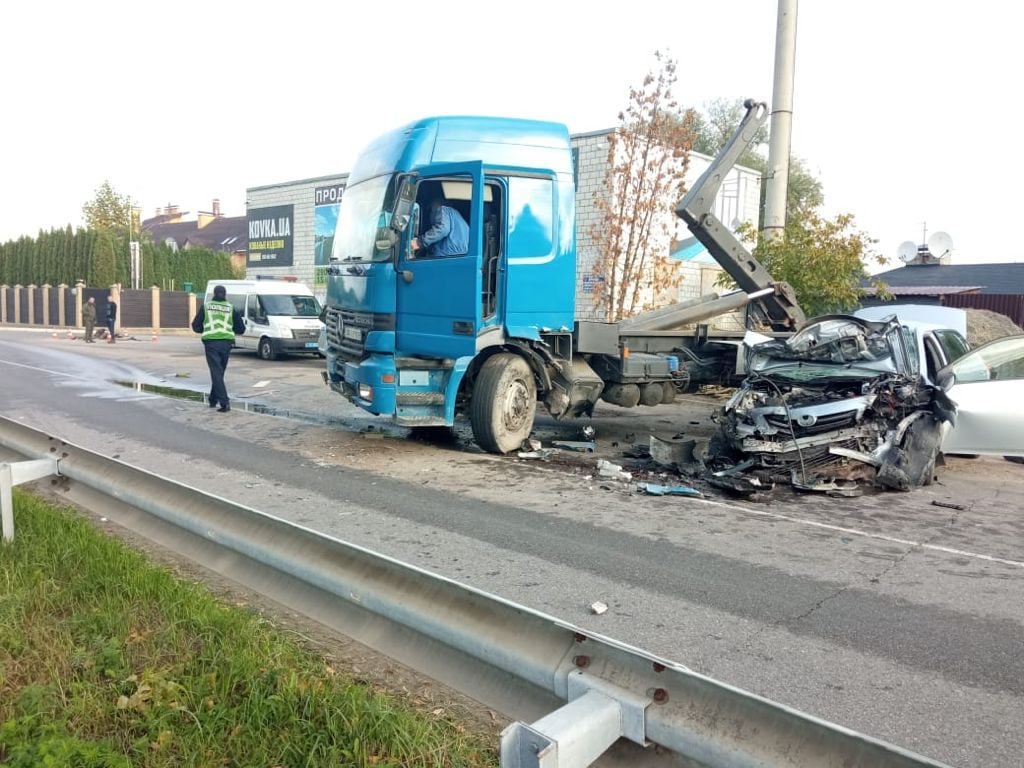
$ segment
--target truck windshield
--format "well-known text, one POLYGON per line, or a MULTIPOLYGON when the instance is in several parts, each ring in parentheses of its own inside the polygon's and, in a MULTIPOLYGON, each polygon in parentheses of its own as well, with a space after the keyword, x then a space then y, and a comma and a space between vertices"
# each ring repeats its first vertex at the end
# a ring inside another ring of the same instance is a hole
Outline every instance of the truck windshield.
POLYGON ((318 317, 320 313, 320 307, 318 301, 313 296, 297 295, 264 295, 259 298, 267 315, 302 317, 318 317))
POLYGON ((378 228, 385 225, 383 214, 388 192, 391 187, 392 176, 379 176, 358 183, 345 189, 340 207, 339 216, 332 251, 332 261, 348 262, 361 261, 384 261, 390 259, 391 249, 377 250, 376 245, 378 228))

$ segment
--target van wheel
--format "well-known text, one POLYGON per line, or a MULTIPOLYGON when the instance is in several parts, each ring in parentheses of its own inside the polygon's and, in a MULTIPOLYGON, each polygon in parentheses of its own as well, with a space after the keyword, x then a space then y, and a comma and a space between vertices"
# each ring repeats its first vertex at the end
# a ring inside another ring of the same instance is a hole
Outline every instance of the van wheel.
POLYGON ((266 337, 262 337, 259 343, 257 351, 260 358, 267 361, 275 360, 277 357, 274 347, 270 339, 266 337))
POLYGON ((519 448, 530 433, 533 427, 537 399, 536 386, 533 374, 527 362, 517 355, 504 353, 494 355, 483 364, 475 382, 470 403, 470 419, 475 441, 486 451, 503 454, 519 448))

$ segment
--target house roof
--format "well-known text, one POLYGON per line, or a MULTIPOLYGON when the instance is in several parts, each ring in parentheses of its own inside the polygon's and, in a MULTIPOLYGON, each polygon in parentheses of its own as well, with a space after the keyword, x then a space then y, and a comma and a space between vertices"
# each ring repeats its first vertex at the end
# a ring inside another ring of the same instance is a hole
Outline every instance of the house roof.
POLYGON ((246 215, 237 217, 218 217, 201 229, 195 229, 188 234, 187 241, 189 245, 204 247, 212 250, 231 251, 247 250, 248 242, 248 227, 246 215))
POLYGON ((200 229, 197 221, 177 222, 159 222, 142 227, 145 231, 149 232, 154 242, 163 244, 169 238, 173 239, 180 249, 189 245, 227 252, 242 251, 247 250, 248 242, 248 232, 247 217, 219 217, 212 220, 204 227, 200 229))
POLYGON ((155 243, 164 243, 169 238, 174 240, 179 248, 184 246, 190 232, 196 229, 198 222, 173 222, 159 221, 151 224, 147 221, 143 223, 142 229, 150 234, 155 243))
MULTIPOLYGON (((980 294, 1024 294, 1024 263, 998 263, 994 264, 969 264, 945 265, 939 264, 907 265, 875 275, 861 284, 866 287, 877 279, 891 288, 919 287, 932 289, 932 293, 919 295, 937 295, 941 292, 935 289, 963 286, 978 287, 980 294)), ((955 291, 944 290, 940 293, 950 293, 955 291)))
MULTIPOLYGON (((896 296, 932 296, 979 292, 982 286, 890 286, 886 287, 889 294, 896 296)), ((878 292, 874 286, 869 286, 863 289, 864 293, 868 295, 874 295, 878 292)))

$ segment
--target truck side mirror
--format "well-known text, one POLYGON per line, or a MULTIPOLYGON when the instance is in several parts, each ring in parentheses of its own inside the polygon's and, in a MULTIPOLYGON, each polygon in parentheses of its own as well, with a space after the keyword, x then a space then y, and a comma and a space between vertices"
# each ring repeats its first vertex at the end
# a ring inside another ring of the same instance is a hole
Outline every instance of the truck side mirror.
POLYGON ((412 212, 416 197, 416 178, 409 175, 401 177, 396 198, 391 217, 390 228, 396 232, 401 233, 408 229, 412 216, 412 212))

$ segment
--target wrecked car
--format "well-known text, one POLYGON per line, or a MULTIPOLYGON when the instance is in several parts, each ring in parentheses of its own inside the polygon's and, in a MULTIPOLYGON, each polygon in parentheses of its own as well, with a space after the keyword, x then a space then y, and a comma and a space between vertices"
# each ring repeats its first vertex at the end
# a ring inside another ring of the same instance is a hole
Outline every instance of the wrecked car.
POLYGON ((748 335, 747 378, 718 415, 719 429, 709 449, 712 484, 743 492, 772 487, 776 483, 789 483, 796 489, 820 491, 834 495, 858 495, 857 480, 902 491, 931 482, 946 424, 955 421, 956 407, 944 390, 924 378, 917 331, 893 317, 876 322, 842 314, 816 318, 787 340, 748 335))

